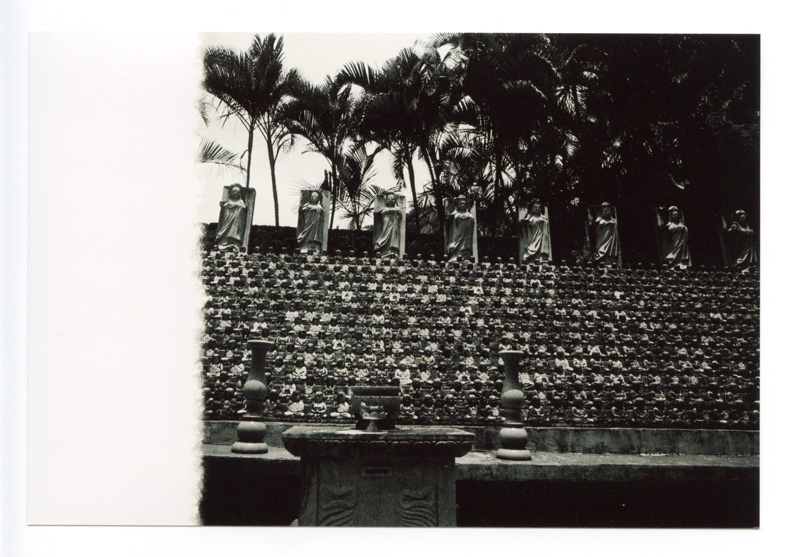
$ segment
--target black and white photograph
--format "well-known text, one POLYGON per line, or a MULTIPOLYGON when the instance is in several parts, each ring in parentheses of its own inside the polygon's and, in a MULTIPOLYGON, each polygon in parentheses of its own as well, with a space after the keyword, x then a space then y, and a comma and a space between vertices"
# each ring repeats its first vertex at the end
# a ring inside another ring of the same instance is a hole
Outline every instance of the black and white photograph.
POLYGON ((346 6, 320 25, 299 25, 304 12, 314 21, 337 9, 304 7, 256 7, 248 19, 238 7, 169 27, 182 13, 172 6, 158 27, 109 25, 54 24, 60 11, 23 13, 28 24, 6 38, 25 50, 2 55, 9 78, 4 93, 4 287, 3 453, 4 520, 10 527, 2 552, 10 555, 85 554, 193 554, 362 550, 381 553, 530 551, 675 554, 754 554, 773 524, 785 524, 791 430, 793 392, 791 327, 774 318, 796 303, 789 264, 794 201, 779 170, 790 160, 787 139, 776 142, 776 105, 776 34, 762 24, 678 23, 678 12, 664 14, 664 25, 590 24, 599 7, 574 10, 581 23, 547 25, 542 19, 503 25, 500 15, 426 19, 412 1, 393 27, 364 16, 342 24, 346 6))
MULTIPOLYGON (((759 227, 760 48, 759 35, 595 35, 438 32, 411 40, 381 65, 354 58, 315 83, 304 78, 303 61, 288 63, 291 46, 317 37, 257 33, 250 35, 209 34, 204 36, 201 163, 210 198, 230 180, 262 192, 247 245, 228 242, 215 222, 204 223, 202 278, 207 297, 202 350, 204 437, 201 520, 210 525, 758 528, 758 471, 760 411, 758 241, 729 265, 717 230, 719 214, 748 214, 749 222, 722 235, 752 236, 759 227), (530 199, 537 218, 543 201, 553 212, 526 262, 519 262, 518 207, 530 199), (393 254, 378 249, 402 222, 375 208, 380 188, 399 190, 408 217, 393 254), (280 226, 281 211, 297 212, 297 232, 280 226)), ((332 44, 360 41, 356 34, 339 36, 332 44)))

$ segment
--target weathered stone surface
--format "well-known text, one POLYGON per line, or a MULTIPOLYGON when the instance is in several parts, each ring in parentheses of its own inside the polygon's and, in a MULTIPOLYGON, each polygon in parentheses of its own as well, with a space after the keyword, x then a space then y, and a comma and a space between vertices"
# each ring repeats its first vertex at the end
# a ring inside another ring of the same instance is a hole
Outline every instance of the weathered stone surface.
POLYGON ((264 440, 266 435, 267 429, 262 420, 265 399, 267 394, 266 381, 266 353, 273 343, 265 340, 250 340, 247 344, 253 356, 247 380, 242 391, 246 400, 246 412, 237 428, 237 441, 231 447, 232 452, 257 454, 268 452, 268 446, 264 440))
POLYGON ((330 192, 315 190, 302 190, 301 194, 300 203, 298 211, 297 238, 298 249, 302 252, 313 253, 325 253, 327 249, 328 227, 330 216, 330 192))
POLYGON ((405 197, 393 192, 382 192, 376 196, 375 201, 373 233, 373 248, 376 256, 381 258, 394 256, 400 258, 404 257, 405 249, 406 207, 405 197))
POLYGON ((341 426, 310 426, 295 426, 282 434, 284 447, 291 453, 297 456, 329 456, 337 458, 356 455, 362 455, 388 457, 416 457, 420 456, 453 458, 462 456, 471 450, 474 438, 474 434, 451 428, 427 427, 404 427, 389 431, 369 432, 341 426))
POLYGON ((242 188, 239 183, 223 187, 223 197, 220 203, 220 213, 218 221, 216 240, 217 245, 221 247, 231 246, 243 251, 247 251, 253 218, 256 190, 252 188, 242 188))
POLYGON ((527 448, 528 436, 521 420, 521 410, 526 400, 519 379, 519 373, 520 363, 524 354, 518 350, 505 350, 500 352, 500 356, 503 360, 504 380, 501 397, 501 413, 505 419, 504 426, 499 433, 500 448, 497 452, 497 457, 504 460, 531 460, 531 453, 527 448))
POLYGON ((283 433, 283 442, 288 451, 301 457, 302 492, 298 525, 322 526, 456 526, 455 480, 455 457, 469 453, 474 435, 450 428, 409 428, 375 432, 328 426, 297 426, 283 433))

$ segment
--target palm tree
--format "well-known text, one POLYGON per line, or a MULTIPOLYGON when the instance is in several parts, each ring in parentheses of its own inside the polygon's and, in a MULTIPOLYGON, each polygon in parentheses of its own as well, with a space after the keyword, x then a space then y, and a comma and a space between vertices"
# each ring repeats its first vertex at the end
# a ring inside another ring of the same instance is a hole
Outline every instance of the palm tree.
POLYGON ((368 187, 369 182, 375 177, 376 171, 374 165, 375 157, 381 149, 380 147, 368 152, 366 145, 362 143, 354 145, 345 155, 340 165, 341 202, 345 209, 345 219, 349 221, 349 227, 361 231, 365 217, 372 213, 375 197, 379 190, 374 187, 368 187))
POLYGON ((248 132, 246 179, 245 187, 250 187, 251 166, 254 134, 257 128, 261 131, 267 142, 275 208, 276 225, 279 225, 279 215, 275 163, 283 147, 287 145, 286 135, 281 125, 281 113, 288 97, 293 91, 298 78, 297 71, 283 71, 283 39, 271 34, 263 39, 257 34, 247 52, 238 52, 226 47, 211 46, 203 53, 205 76, 203 84, 207 92, 218 99, 217 109, 224 107, 225 111, 221 117, 224 125, 231 116, 239 120, 248 132))
POLYGON ((352 145, 352 141, 357 104, 351 94, 351 87, 347 85, 341 87, 328 76, 323 84, 318 86, 303 81, 299 83, 296 96, 293 100, 285 105, 283 114, 285 127, 291 135, 305 138, 308 143, 307 151, 319 153, 327 159, 331 170, 332 208, 330 225, 332 229, 337 202, 343 194, 340 181, 340 175, 347 147, 352 145))
POLYGON ((364 97, 358 123, 358 132, 363 141, 374 141, 393 155, 392 171, 399 187, 406 186, 405 174, 407 170, 417 231, 420 231, 418 197, 413 162, 418 149, 414 141, 414 129, 416 117, 414 99, 420 84, 413 78, 421 58, 410 48, 405 48, 394 58, 388 61, 381 70, 376 70, 360 62, 347 63, 337 76, 337 83, 356 85, 363 90, 364 97))
POLYGON ((277 38, 273 33, 262 40, 257 34, 249 51, 254 61, 255 76, 258 80, 258 88, 263 96, 264 112, 256 123, 266 141, 273 194, 276 226, 279 226, 279 212, 278 191, 275 170, 275 164, 282 150, 291 145, 291 137, 284 124, 286 104, 298 90, 300 79, 299 73, 294 69, 286 71, 283 66, 283 38, 277 38))
POLYGON ((207 138, 203 138, 200 144, 198 154, 198 162, 206 164, 216 164, 222 172, 231 169, 244 173, 244 169, 241 164, 241 159, 244 153, 238 155, 232 152, 217 142, 207 138))
MULTIPOLYGON (((245 170, 242 166, 241 161, 245 153, 238 154, 234 153, 219 143, 209 138, 202 138, 198 150, 198 162, 205 164, 216 164, 222 173, 223 172, 232 169, 244 174, 245 170)), ((207 99, 200 99, 198 106, 199 114, 207 127, 210 121, 210 116, 209 112, 212 108, 207 99)))
POLYGON ((217 108, 225 107, 227 111, 220 117, 224 125, 232 115, 239 120, 248 132, 247 158, 245 188, 250 186, 253 139, 257 121, 262 115, 264 110, 261 98, 256 89, 251 56, 245 52, 237 52, 230 48, 215 46, 206 49, 203 56, 205 75, 203 85, 207 92, 218 99, 217 108))
POLYGON ((524 189, 532 187, 530 165, 555 160, 552 143, 545 147, 542 138, 552 139, 552 132, 560 116, 554 98, 558 81, 558 72, 546 55, 548 46, 546 37, 538 35, 480 34, 435 36, 431 46, 438 49, 447 46, 454 50, 459 63, 456 69, 463 95, 455 111, 455 117, 460 123, 465 146, 469 150, 461 155, 463 168, 467 157, 475 158, 470 165, 477 182, 487 182, 484 196, 490 203, 489 219, 497 228, 513 211, 513 202, 525 195, 524 189))

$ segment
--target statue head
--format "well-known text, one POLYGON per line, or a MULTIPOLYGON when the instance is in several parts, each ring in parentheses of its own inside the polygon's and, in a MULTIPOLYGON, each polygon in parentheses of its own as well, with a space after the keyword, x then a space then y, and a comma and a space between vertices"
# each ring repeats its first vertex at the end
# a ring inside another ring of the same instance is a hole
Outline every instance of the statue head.
POLYGON ((542 213, 542 208, 539 199, 535 199, 531 202, 530 209, 530 213, 536 216, 540 216, 542 213))
POLYGON ((230 186, 228 194, 230 200, 239 201, 242 197, 241 184, 234 184, 230 186))
POLYGON ((604 202, 601 206, 601 217, 606 220, 610 219, 612 216, 611 206, 609 202, 604 202))
POLYGON ((743 210, 737 210, 734 215, 734 220, 739 224, 743 226, 746 225, 747 220, 747 216, 745 211, 743 210))
POLYGON ((467 210, 467 201, 465 198, 461 197, 456 200, 456 208, 458 212, 466 212, 467 210))
POLYGON ((309 201, 313 204, 318 204, 320 201, 321 197, 319 192, 315 190, 310 193, 309 201))
POLYGON ((394 207, 396 204, 396 197, 394 193, 387 193, 385 197, 385 205, 388 207, 394 207))
POLYGON ((670 222, 676 223, 680 222, 680 213, 677 207, 675 206, 671 206, 668 210, 669 214, 669 218, 670 222))

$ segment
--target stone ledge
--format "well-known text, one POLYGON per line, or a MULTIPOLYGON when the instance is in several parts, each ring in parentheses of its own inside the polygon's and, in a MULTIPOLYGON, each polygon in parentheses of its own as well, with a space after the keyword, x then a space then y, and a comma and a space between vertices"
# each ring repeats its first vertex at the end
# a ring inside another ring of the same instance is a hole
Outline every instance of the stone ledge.
POLYGON ((327 456, 344 457, 357 454, 391 457, 447 457, 452 458, 466 455, 472 448, 474 435, 454 428, 436 427, 409 427, 377 432, 358 431, 346 426, 322 426, 309 425, 293 427, 282 434, 283 446, 291 453, 297 456, 327 456))
MULTIPOLYGON (((465 456, 456 458, 456 481, 593 481, 619 481, 662 480, 757 481, 759 476, 759 456, 669 455, 625 455, 535 452, 531 461, 514 462, 498 460, 490 451, 472 451, 465 456)), ((228 445, 202 445, 203 459, 226 459, 256 462, 262 465, 265 478, 270 474, 300 475, 300 458, 293 456, 283 447, 270 447, 269 452, 262 455, 232 454, 228 445)))
MULTIPOLYGON (((546 453, 614 454, 626 455, 662 454, 754 456, 759 454, 759 432, 746 430, 649 428, 529 428, 529 450, 546 453)), ((204 426, 204 436, 203 443, 213 445, 231 445, 236 439, 236 421, 205 421, 204 426)), ((490 451, 499 447, 498 435, 500 427, 451 426, 475 435, 473 450, 490 451)), ((266 442, 271 447, 282 447, 281 434, 292 427, 300 425, 315 425, 295 422, 266 422, 267 428, 266 442)))

